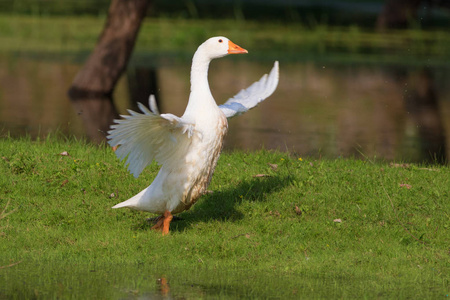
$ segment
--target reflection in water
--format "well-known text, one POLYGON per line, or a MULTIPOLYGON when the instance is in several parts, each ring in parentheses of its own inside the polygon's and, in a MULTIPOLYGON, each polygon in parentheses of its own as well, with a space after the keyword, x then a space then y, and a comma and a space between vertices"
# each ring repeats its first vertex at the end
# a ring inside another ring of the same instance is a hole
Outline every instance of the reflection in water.
POLYGON ((421 69, 421 70, 409 72, 403 79, 405 88, 405 96, 404 96, 406 111, 411 114, 414 123, 417 124, 419 138, 421 139, 420 146, 422 153, 422 157, 430 161, 436 161, 442 164, 446 162, 446 154, 445 135, 442 120, 440 114, 437 94, 433 82, 432 75, 429 69, 421 69))
POLYGON ((86 134, 91 141, 100 144, 106 140, 107 132, 114 119, 118 117, 118 115, 113 103, 111 97, 105 96, 91 97, 74 97, 70 100, 76 112, 82 119, 86 130, 86 134))
POLYGON ((162 276, 162 277, 158 279, 159 290, 162 296, 168 296, 170 291, 170 287, 168 281, 165 277, 166 276, 162 276))
MULTIPOLYGON (((240 117, 229 121, 229 133, 226 139, 226 149, 272 149, 289 150, 297 155, 319 157, 357 156, 380 157, 389 160, 422 161, 434 158, 442 163, 448 155, 448 144, 450 125, 450 87, 445 84, 450 70, 444 68, 436 69, 391 68, 380 66, 364 66, 320 65, 309 63, 280 61, 280 83, 276 92, 258 107, 240 117)), ((0 57, 0 130, 4 136, 8 130, 14 136, 27 133, 35 137, 58 129, 66 134, 80 136, 87 134, 94 142, 102 141, 116 110, 120 113, 126 113, 126 109, 135 107, 130 98, 146 103, 149 92, 157 92, 162 112, 170 112, 180 116, 184 111, 188 99, 190 62, 164 65, 151 69, 140 66, 128 69, 127 76, 120 80, 113 96, 115 100, 114 107, 109 99, 77 100, 71 105, 65 94, 80 66, 64 62, 51 62, 16 58, 0 57)), ((212 93, 220 104, 270 70, 272 62, 262 63, 227 58, 212 62, 209 77, 212 93)))
MULTIPOLYGON (((137 68, 130 68, 127 72, 127 81, 129 93, 130 105, 129 109, 137 110, 138 108, 137 104, 138 102, 142 103, 147 106, 149 95, 151 94, 155 95, 156 101, 159 101, 160 97, 158 87, 157 72, 158 71, 154 68, 135 67, 137 68)), ((157 104, 159 108, 159 103, 157 103, 157 104)))
MULTIPOLYGON (((31 262, 23 263, 14 268, 7 268, 2 271, 1 299, 33 299, 37 298, 54 299, 146 299, 154 300, 161 299, 358 299, 373 298, 373 295, 388 295, 398 298, 415 299, 413 298, 435 299, 443 298, 445 292, 441 278, 429 282, 426 289, 411 278, 400 278, 386 286, 381 285, 371 276, 355 274, 350 277, 342 274, 313 271, 306 274, 282 271, 287 266, 274 266, 272 271, 235 268, 231 267, 226 269, 205 266, 181 267, 170 266, 165 270, 156 270, 159 261, 136 265, 132 263, 117 265, 98 265, 93 269, 82 264, 70 264, 62 262, 56 265, 40 264, 31 262), (393 293, 396 286, 402 287, 393 293), (154 280, 159 277, 164 280, 154 280)), ((292 263, 301 263, 305 259, 303 255, 298 255, 291 258, 292 263)), ((316 256, 312 256, 312 264, 316 256)), ((430 276, 428 272, 423 277, 430 276)))

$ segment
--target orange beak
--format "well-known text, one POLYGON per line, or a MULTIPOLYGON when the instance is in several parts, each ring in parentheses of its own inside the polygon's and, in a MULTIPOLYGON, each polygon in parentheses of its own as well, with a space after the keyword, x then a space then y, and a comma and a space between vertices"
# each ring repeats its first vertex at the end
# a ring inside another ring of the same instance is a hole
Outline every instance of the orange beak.
POLYGON ((228 43, 229 48, 228 49, 228 54, 243 54, 248 53, 248 51, 239 46, 235 44, 229 40, 228 43))

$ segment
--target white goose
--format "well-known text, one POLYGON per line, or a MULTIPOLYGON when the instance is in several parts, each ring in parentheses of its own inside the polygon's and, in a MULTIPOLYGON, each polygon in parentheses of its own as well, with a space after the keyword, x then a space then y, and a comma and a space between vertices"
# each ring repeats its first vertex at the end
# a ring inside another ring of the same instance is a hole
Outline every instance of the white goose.
POLYGON ((130 114, 112 125, 108 137, 110 146, 117 147, 116 154, 122 160, 127 157, 128 170, 136 177, 155 159, 162 166, 157 176, 149 186, 133 197, 112 207, 115 208, 125 207, 162 215, 152 229, 163 231, 163 235, 168 234, 172 215, 189 209, 206 190, 209 184, 222 148, 223 139, 227 131, 227 119, 240 114, 252 108, 272 94, 278 85, 279 70, 277 61, 269 75, 265 75, 259 80, 220 106, 217 105, 211 93, 208 82, 208 68, 211 60, 230 54, 249 53, 224 37, 214 37, 201 44, 194 55, 191 70, 191 91, 187 108, 181 118, 171 114, 159 114, 153 94, 149 99, 151 111, 138 102, 143 114, 128 110, 130 114))

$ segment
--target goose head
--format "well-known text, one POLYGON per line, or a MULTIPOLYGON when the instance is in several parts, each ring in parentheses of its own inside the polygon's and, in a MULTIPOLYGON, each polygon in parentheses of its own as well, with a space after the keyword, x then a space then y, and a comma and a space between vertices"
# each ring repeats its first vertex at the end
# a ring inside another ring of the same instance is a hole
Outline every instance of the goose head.
MULTIPOLYGON (((193 57, 191 69, 191 93, 189 97, 189 102, 185 112, 184 117, 192 115, 196 118, 201 110, 205 110, 205 107, 217 106, 209 88, 208 77, 208 70, 211 60, 225 56, 229 54, 233 54, 248 53, 248 51, 233 43, 228 38, 221 36, 216 37, 212 37, 199 46, 193 57)), ((210 114, 207 110, 206 115, 210 114)))
POLYGON ((201 53, 206 58, 210 60, 228 55, 229 54, 239 54, 248 53, 248 51, 237 45, 227 38, 225 37, 219 36, 217 37, 213 37, 207 40, 202 44, 199 47, 197 51, 201 53))

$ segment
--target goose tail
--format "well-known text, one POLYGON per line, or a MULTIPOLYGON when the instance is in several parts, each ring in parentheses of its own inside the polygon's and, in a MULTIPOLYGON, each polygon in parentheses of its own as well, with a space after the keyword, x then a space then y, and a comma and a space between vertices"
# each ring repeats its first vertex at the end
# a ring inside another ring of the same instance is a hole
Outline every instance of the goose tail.
POLYGON ((142 197, 146 190, 145 188, 144 190, 139 193, 131 198, 123 202, 117 204, 112 207, 113 209, 122 208, 127 208, 136 209, 139 205, 139 203, 142 197))

